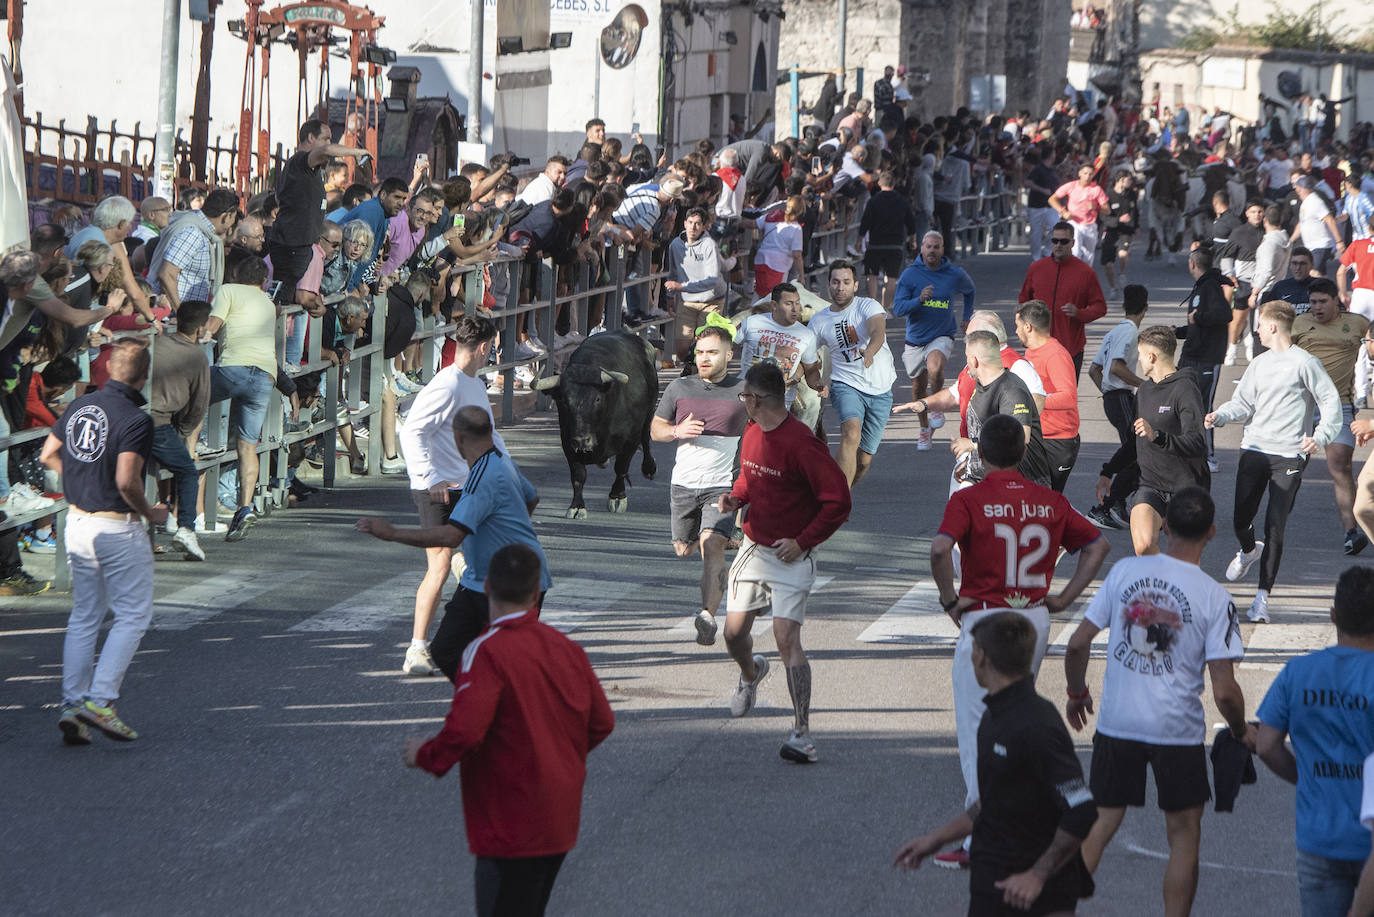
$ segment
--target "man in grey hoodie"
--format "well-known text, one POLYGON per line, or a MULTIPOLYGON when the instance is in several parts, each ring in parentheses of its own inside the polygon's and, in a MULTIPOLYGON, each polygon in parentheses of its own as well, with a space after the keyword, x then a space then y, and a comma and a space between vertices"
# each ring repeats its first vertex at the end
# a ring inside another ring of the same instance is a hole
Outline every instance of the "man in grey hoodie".
POLYGON ((667 270, 669 277, 664 284, 664 290, 679 297, 677 312, 680 325, 676 349, 679 360, 685 363, 690 359, 698 326, 703 323, 708 313, 721 311, 724 304, 727 286, 725 276, 729 269, 721 255, 717 243, 705 231, 710 222, 706 210, 698 207, 690 209, 684 218, 684 233, 672 241, 669 247, 667 270))
POLYGON ((930 228, 934 209, 934 177, 937 161, 933 151, 939 148, 937 144, 927 143, 920 165, 914 176, 912 191, 912 205, 916 222, 915 238, 922 239, 930 228))
POLYGON ((934 214, 944 241, 945 254, 953 260, 955 255, 954 227, 958 221, 959 202, 971 186, 971 160, 955 145, 940 164, 934 192, 934 214))

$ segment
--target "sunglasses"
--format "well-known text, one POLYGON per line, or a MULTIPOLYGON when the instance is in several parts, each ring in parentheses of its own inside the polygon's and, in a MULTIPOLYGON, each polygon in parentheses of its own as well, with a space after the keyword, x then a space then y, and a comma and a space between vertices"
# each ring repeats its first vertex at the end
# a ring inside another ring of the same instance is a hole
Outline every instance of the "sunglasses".
POLYGON ((1051 238, 1051 243, 1055 245, 1068 245, 1072 244, 1072 239, 1051 238))

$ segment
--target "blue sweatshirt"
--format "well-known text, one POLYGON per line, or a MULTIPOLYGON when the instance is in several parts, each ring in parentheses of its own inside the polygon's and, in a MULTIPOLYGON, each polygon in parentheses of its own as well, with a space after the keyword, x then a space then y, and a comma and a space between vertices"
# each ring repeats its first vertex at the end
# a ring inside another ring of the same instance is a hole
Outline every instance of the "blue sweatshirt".
POLYGON ((956 294, 963 294, 963 322, 969 321, 973 313, 975 288, 972 280, 965 270, 955 265, 946 256, 937 269, 931 270, 920 257, 901 274, 894 297, 893 314, 907 318, 906 343, 913 346, 923 346, 942 336, 954 337, 958 329, 953 309, 956 294), (933 287, 933 296, 923 303, 920 298, 921 291, 928 285, 933 287))

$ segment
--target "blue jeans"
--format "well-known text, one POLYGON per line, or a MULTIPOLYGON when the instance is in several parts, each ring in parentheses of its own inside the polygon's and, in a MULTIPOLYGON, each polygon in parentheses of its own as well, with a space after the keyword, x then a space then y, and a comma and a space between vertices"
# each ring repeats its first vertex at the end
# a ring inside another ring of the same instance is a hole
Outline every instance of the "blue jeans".
POLYGON ((1350 909, 1364 863, 1358 860, 1341 860, 1310 853, 1299 849, 1296 853, 1297 874, 1300 896, 1302 917, 1344 917, 1350 909))
POLYGON ((176 517, 178 526, 194 530, 198 489, 199 474, 194 461, 173 426, 168 424, 155 427, 152 454, 158 464, 173 474, 173 483, 177 500, 176 517))
POLYGON ((259 443, 271 392, 276 378, 257 366, 224 366, 216 365, 211 367, 211 404, 216 403, 227 398, 231 399, 230 420, 236 435, 241 441, 259 443))
POLYGON ((306 334, 309 323, 309 316, 302 312, 291 317, 292 327, 285 340, 285 361, 288 366, 299 366, 302 361, 306 334))

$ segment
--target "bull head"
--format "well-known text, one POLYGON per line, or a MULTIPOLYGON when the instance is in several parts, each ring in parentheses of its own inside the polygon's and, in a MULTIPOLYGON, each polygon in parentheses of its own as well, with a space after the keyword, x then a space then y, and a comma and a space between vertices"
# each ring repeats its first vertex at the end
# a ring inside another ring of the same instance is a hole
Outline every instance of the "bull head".
MULTIPOLYGON (((618 383, 626 383, 630 380, 627 374, 615 371, 609 371, 602 369, 600 373, 600 380, 601 384, 618 383)), ((547 390, 558 386, 561 379, 560 373, 538 379, 531 385, 534 390, 547 390)))

